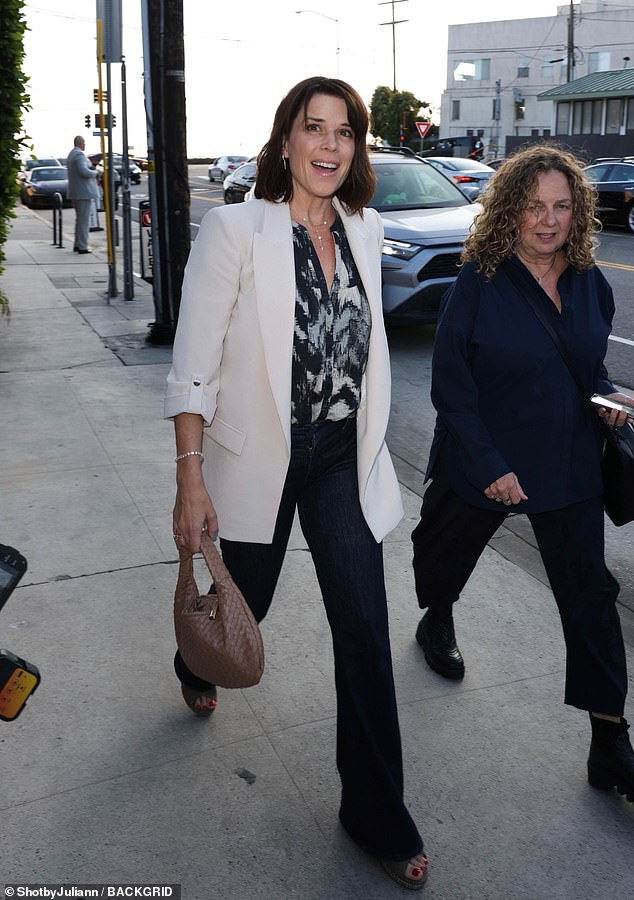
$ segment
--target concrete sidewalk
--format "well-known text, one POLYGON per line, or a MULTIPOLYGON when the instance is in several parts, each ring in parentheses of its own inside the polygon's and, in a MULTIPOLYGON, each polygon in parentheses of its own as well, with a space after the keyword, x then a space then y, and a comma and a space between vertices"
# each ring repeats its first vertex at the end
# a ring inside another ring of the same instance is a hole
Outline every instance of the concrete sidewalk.
MULTIPOLYGON (((173 671, 172 599, 177 568, 171 528, 174 476, 172 427, 161 418, 170 351, 144 342, 154 311, 150 286, 137 280, 135 299, 106 302, 107 273, 104 232, 91 233, 92 256, 74 255, 69 233, 63 250, 53 246, 49 216, 20 208, 7 245, 7 264, 0 288, 10 299, 12 317, 0 319, 0 541, 16 547, 28 558, 29 570, 0 616, 0 644, 39 665, 43 682, 17 722, 0 724, 2 834, 0 883, 177 883, 185 900, 389 900, 406 894, 348 840, 337 822, 339 786, 335 765, 335 708, 330 638, 312 566, 301 535, 295 531, 271 614, 263 625, 267 667, 261 684, 247 691, 221 691, 218 712, 206 722, 186 710, 173 671)), ((562 705, 564 658, 560 626, 551 593, 538 578, 493 549, 488 549, 456 611, 457 630, 468 667, 463 683, 449 683, 429 670, 413 637, 418 618, 413 589, 409 533, 417 520, 421 497, 404 485, 406 518, 384 544, 393 651, 402 726, 407 798, 432 860, 431 876, 422 896, 436 900, 620 900, 633 894, 634 805, 589 787, 584 774, 590 731, 585 714, 562 705)), ((626 634, 632 635, 632 612, 623 606, 626 634)), ((73 212, 65 213, 65 231, 70 232, 73 212)), ((427 407, 426 395, 412 401, 427 407)))

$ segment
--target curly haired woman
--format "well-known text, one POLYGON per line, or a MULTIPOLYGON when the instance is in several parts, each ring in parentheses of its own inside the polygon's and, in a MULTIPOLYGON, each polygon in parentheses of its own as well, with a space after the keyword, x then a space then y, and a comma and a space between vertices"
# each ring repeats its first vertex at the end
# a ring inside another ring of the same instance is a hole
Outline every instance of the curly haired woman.
MULTIPOLYGON (((438 415, 426 478, 432 480, 424 496, 420 521, 412 535, 417 598, 424 615, 415 634, 430 667, 446 678, 464 678, 465 664, 456 642, 452 610, 486 545, 509 514, 528 515, 561 617, 567 652, 565 702, 590 713, 592 738, 588 767, 590 784, 607 789, 615 787, 634 802, 634 756, 623 716, 627 687, 626 661, 616 600, 620 587, 605 565, 601 463, 602 437, 596 410, 587 401, 596 392, 633 405, 634 399, 617 392, 603 364, 614 311, 612 290, 594 262, 595 196, 576 157, 556 146, 541 143, 517 153, 501 166, 482 197, 482 209, 467 240, 460 275, 446 296, 436 336, 432 372, 432 399, 438 415), (551 337, 527 299, 529 294, 560 340, 588 396, 586 402, 551 337)), ((623 425, 628 414, 601 409, 597 411, 609 425, 623 425)))

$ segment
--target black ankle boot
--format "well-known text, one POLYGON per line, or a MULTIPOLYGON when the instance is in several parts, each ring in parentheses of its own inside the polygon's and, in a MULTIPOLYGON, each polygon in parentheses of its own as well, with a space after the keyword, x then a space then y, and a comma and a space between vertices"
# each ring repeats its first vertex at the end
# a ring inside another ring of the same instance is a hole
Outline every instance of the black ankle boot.
POLYGON ((416 639, 423 650, 426 662, 434 671, 448 679, 459 680, 463 678, 465 673, 464 661, 456 642, 454 626, 451 610, 438 612, 429 608, 419 623, 416 633, 416 639))
POLYGON ((592 786, 605 790, 615 787, 619 793, 625 795, 630 802, 634 802, 634 754, 628 734, 629 726, 624 718, 618 723, 596 717, 591 715, 592 738, 588 762, 588 780, 592 786))

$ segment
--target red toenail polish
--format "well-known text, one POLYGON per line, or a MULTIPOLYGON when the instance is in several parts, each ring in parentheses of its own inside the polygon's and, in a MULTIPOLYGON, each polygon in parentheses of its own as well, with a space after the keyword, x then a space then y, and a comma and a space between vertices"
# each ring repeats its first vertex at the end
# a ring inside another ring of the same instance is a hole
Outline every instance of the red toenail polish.
POLYGON ((421 876, 422 874, 422 869, 421 869, 417 867, 413 868, 411 873, 412 877, 417 878, 421 876))

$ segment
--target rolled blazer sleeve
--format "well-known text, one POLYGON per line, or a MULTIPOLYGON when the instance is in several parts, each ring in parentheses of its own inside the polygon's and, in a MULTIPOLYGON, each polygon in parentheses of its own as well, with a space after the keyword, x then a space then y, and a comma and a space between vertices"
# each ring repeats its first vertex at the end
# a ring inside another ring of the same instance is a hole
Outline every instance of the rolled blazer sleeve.
POLYGON ((185 269, 178 323, 173 350, 172 366, 167 379, 167 388, 163 415, 168 419, 184 412, 201 415, 206 426, 211 423, 215 412, 224 339, 238 295, 241 266, 238 242, 229 232, 227 219, 211 210, 204 217, 185 269))
POLYGON ((462 468, 467 478, 481 492, 498 478, 512 470, 496 448, 478 410, 478 388, 472 374, 469 356, 472 332, 478 313, 480 299, 477 286, 462 272, 446 297, 437 330, 433 355, 431 399, 442 424, 451 434, 458 452, 462 468))

